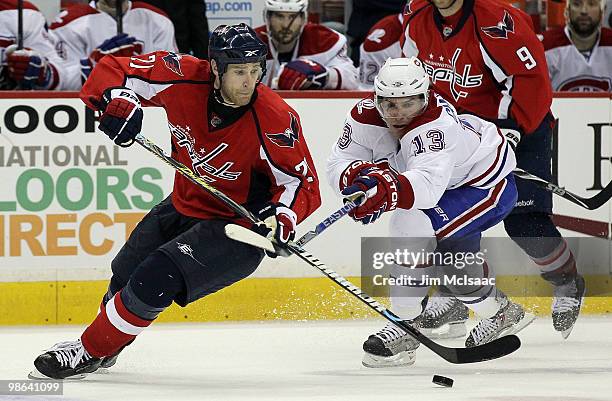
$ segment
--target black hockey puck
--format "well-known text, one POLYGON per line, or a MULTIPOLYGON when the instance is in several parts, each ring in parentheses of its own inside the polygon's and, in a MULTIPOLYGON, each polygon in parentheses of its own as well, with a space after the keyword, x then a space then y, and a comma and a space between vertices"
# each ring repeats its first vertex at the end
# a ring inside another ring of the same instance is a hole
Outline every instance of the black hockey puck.
POLYGON ((454 380, 450 378, 438 375, 434 375, 432 381, 434 383, 441 386, 446 387, 452 387, 454 382, 454 380))

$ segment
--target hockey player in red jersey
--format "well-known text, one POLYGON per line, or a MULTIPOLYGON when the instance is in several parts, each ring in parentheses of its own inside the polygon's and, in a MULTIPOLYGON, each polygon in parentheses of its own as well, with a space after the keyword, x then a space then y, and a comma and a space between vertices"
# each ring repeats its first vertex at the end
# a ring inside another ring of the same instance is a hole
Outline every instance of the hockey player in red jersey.
MULTIPOLYGON (((80 95, 87 105, 101 112, 100 129, 120 146, 130 146, 141 127, 142 113, 141 104, 163 107, 166 111, 172 137, 172 155, 234 200, 257 214, 267 225, 258 229, 282 244, 293 238, 296 225, 320 206, 319 181, 301 127, 298 114, 270 89, 259 83, 265 72, 266 48, 249 26, 220 26, 211 35, 209 48, 210 62, 193 57, 162 51, 131 58, 105 57, 93 71, 80 95)), ((112 263, 113 276, 98 315, 77 341, 60 343, 36 358, 34 375, 58 379, 91 373, 101 367, 112 366, 119 352, 156 319, 161 312, 173 302, 183 306, 243 279, 255 270, 263 258, 263 250, 226 238, 223 228, 230 222, 246 225, 233 211, 177 172, 172 195, 153 208, 138 225, 112 263)))
POLYGON ((308 0, 265 0, 264 11, 265 25, 255 29, 262 41, 268 45, 267 76, 264 82, 274 89, 296 90, 319 89, 358 89, 357 69, 353 65, 346 53, 346 37, 322 25, 307 23, 308 0))
POLYGON ((125 0, 92 0, 87 4, 74 4, 61 11, 50 27, 59 55, 66 61, 67 69, 64 89, 79 90, 95 65, 103 57, 110 54, 120 57, 127 57, 160 50, 177 51, 174 35, 174 26, 168 17, 160 10, 146 2, 125 0), (123 33, 117 33, 117 3, 121 3, 123 33))
POLYGON ((552 86, 555 91, 591 92, 612 92, 612 29, 602 27, 605 4, 605 0, 572 0, 566 2, 566 26, 550 30, 543 33, 543 41, 552 86))
MULTIPOLYGON (((554 120, 550 111, 552 92, 543 48, 532 28, 531 21, 527 15, 509 4, 493 0, 412 0, 406 7, 404 15, 404 34, 401 40, 402 52, 407 55, 415 55, 423 62, 435 89, 451 102, 462 113, 471 113, 496 123, 510 139, 517 143, 516 150, 518 166, 547 180, 551 180, 551 139, 554 120)), ((528 182, 517 180, 519 197, 515 209, 504 221, 506 231, 540 268, 541 276, 553 285, 554 291, 552 314, 554 328, 567 338, 578 316, 585 291, 584 279, 577 273, 575 260, 566 242, 552 222, 552 195, 528 182)), ((445 313, 453 308, 447 307, 454 299, 449 298, 438 308, 445 313)))
POLYGON ((18 19, 17 0, 0 0, 0 90, 14 89, 18 86, 22 89, 51 90, 60 88, 61 79, 65 78, 62 61, 55 52, 54 45, 49 36, 44 15, 31 2, 23 1, 23 48, 18 50, 18 19))

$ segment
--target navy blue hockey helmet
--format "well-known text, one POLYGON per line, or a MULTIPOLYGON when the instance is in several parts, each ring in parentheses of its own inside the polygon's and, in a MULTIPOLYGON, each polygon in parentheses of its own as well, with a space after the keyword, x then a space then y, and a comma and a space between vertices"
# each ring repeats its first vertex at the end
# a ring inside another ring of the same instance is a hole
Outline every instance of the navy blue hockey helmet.
POLYGON ((267 46, 258 38, 256 32, 250 27, 244 23, 234 25, 219 25, 212 33, 209 40, 209 60, 215 60, 220 76, 226 72, 228 64, 261 63, 262 77, 265 75, 266 69, 267 46))

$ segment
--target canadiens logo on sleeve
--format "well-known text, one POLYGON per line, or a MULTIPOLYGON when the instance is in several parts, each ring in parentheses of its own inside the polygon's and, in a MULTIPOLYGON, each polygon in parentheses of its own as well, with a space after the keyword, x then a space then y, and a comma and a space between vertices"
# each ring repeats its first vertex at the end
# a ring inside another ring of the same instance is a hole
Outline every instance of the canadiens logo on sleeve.
POLYGON ((501 21, 496 24, 498 25, 487 27, 482 27, 481 29, 485 34, 494 39, 508 39, 508 32, 514 33, 514 22, 510 14, 506 11, 504 11, 504 15, 501 21))
POLYGON ((341 149, 346 149, 350 144, 352 140, 351 136, 352 132, 352 128, 350 124, 347 121, 344 126, 342 135, 338 141, 337 146, 341 149))
POLYGON ((168 54, 162 58, 166 67, 167 68, 176 74, 180 76, 184 76, 181 69, 181 65, 180 61, 182 57, 181 56, 177 54, 172 52, 168 52, 168 54))
POLYGON ((284 132, 278 133, 266 133, 266 136, 275 144, 280 147, 286 147, 293 148, 296 141, 299 141, 299 129, 300 129, 297 118, 291 113, 289 113, 290 117, 290 127, 284 130, 284 132))

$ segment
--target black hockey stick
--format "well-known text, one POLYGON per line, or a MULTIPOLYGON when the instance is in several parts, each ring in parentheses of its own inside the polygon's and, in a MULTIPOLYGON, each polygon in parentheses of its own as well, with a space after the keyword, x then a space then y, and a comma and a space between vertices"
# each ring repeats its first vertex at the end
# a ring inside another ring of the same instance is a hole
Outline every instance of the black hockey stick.
POLYGON ((123 0, 116 0, 115 8, 116 12, 116 25, 117 35, 119 35, 123 33, 123 0))
POLYGON ((518 168, 513 171, 516 176, 522 179, 527 180, 577 205, 589 210, 593 210, 602 206, 612 198, 612 181, 605 188, 595 195, 593 197, 587 198, 579 196, 565 189, 547 181, 524 170, 518 168))
POLYGON ((23 39, 23 0, 18 0, 17 5, 18 18, 17 33, 17 50, 19 50, 23 49, 24 40, 23 39))
MULTIPOLYGON (((310 265, 316 268, 333 281, 382 316, 404 330, 428 348, 450 363, 461 364, 479 362, 499 358, 516 351, 521 345, 519 338, 514 335, 504 336, 489 343, 469 348, 453 348, 443 346, 433 341, 416 329, 402 320, 396 315, 381 304, 366 294, 358 287, 354 285, 303 249, 291 243, 287 246, 291 252, 310 265)), ((154 143, 139 133, 134 139, 143 147, 174 168, 188 179, 208 192, 240 215, 246 218, 254 224, 261 223, 255 216, 243 207, 212 186, 186 166, 169 156, 154 143)))

